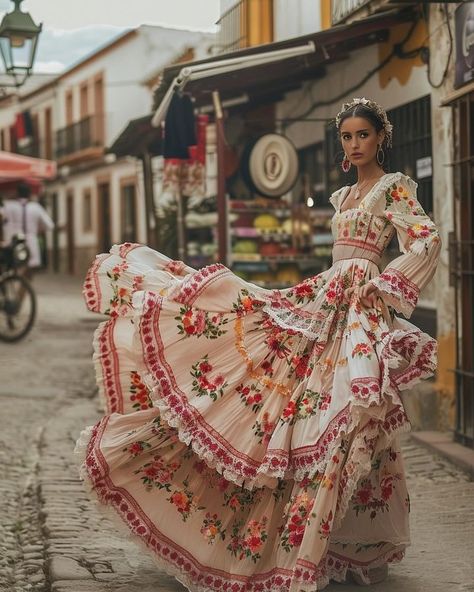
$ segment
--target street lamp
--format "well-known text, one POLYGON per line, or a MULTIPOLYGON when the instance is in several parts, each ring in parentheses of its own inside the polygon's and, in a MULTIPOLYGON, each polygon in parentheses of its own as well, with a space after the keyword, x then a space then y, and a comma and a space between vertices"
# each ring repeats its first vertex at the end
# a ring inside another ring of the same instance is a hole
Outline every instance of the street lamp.
POLYGON ((36 52, 39 35, 42 29, 42 24, 38 25, 35 24, 30 14, 21 10, 20 5, 23 0, 11 0, 15 3, 15 8, 12 12, 5 15, 0 25, 0 50, 6 73, 13 78, 14 84, 8 84, 0 83, 0 86, 13 86, 18 87, 22 86, 31 73, 36 52))

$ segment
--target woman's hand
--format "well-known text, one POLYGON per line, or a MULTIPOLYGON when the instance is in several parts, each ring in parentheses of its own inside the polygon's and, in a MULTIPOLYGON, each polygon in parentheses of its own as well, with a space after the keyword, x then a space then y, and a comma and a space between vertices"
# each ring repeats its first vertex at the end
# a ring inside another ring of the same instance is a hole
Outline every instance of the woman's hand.
POLYGON ((345 296, 350 299, 354 293, 355 293, 362 305, 367 308, 377 308, 377 300, 380 295, 378 288, 372 283, 368 282, 362 286, 357 286, 349 288, 345 291, 345 296))

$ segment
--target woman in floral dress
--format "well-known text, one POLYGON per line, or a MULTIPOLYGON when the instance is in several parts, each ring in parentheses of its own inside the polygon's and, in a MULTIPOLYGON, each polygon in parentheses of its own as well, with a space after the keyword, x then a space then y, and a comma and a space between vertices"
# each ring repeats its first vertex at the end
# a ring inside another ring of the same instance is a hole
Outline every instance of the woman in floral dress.
POLYGON ((369 583, 383 579, 387 563, 401 560, 409 540, 409 501, 397 437, 410 427, 399 392, 432 375, 436 365, 436 341, 394 313, 410 316, 421 290, 434 274, 440 248, 439 233, 416 200, 416 183, 402 173, 383 173, 382 164, 393 133, 384 110, 371 100, 357 99, 344 105, 336 120, 345 156, 342 168, 357 167, 358 183, 337 190, 330 198, 336 211, 331 225, 334 237, 333 267, 286 290, 267 290, 242 280, 220 263, 195 270, 146 247, 127 243, 97 257, 87 276, 84 291, 88 307, 111 317, 97 328, 94 341, 97 380, 107 415, 82 433, 76 449, 82 453, 82 475, 100 502, 114 509, 129 533, 154 556, 156 563, 194 592, 313 591, 323 589, 330 580, 369 583), (402 254, 380 272, 381 255, 396 232, 402 254))

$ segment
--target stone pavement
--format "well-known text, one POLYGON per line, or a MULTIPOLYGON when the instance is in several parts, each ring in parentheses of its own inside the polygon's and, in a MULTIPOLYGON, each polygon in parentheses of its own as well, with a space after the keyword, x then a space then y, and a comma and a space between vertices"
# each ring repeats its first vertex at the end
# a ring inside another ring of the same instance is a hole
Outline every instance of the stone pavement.
MULTIPOLYGON (((92 333, 100 318, 85 312, 79 293, 79 282, 70 279, 44 276, 37 279, 40 302, 40 317, 34 331, 26 342, 12 346, 0 345, 1 368, 0 399, 2 410, 0 417, 0 590, 7 592, 176 592, 185 590, 175 580, 158 571, 151 560, 120 534, 89 499, 78 479, 73 450, 75 441, 82 427, 94 423, 100 415, 93 379, 91 356, 92 333)), ((407 437, 403 444, 412 502, 412 544, 403 563, 391 567, 389 577, 385 582, 370 587, 371 592, 474 592, 474 483, 468 475, 407 437)), ((331 584, 326 592, 355 592, 362 589, 358 586, 331 584)))

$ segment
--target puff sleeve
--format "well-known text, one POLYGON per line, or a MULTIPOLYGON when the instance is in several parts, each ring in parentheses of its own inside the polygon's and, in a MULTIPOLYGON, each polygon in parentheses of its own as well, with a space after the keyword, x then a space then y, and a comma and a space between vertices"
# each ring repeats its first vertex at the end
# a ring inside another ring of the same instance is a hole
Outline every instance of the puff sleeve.
POLYGON ((380 291, 384 302, 409 319, 417 303, 420 292, 431 280, 435 272, 441 248, 439 233, 434 223, 426 214, 416 198, 416 192, 417 184, 410 178, 404 175, 399 175, 385 191, 383 197, 385 203, 383 215, 393 226, 397 233, 400 250, 402 254, 390 263, 380 275, 370 280, 380 291))

